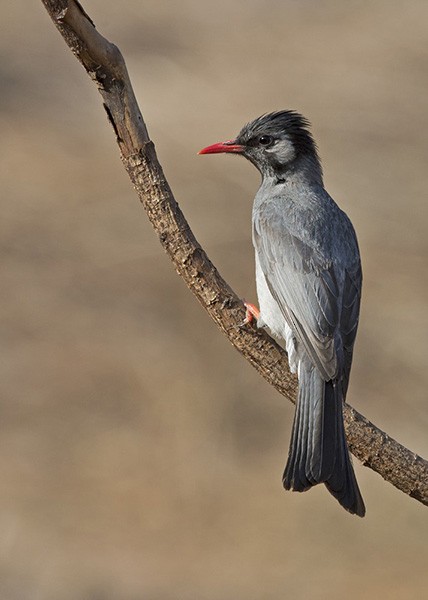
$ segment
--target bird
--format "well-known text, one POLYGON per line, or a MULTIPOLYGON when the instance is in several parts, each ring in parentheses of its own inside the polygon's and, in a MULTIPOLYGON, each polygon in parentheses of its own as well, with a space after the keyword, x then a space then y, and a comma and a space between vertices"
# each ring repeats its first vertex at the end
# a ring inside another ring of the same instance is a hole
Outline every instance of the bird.
POLYGON ((287 461, 282 480, 284 489, 303 492, 322 482, 348 513, 364 517, 365 508, 351 461, 344 428, 343 405, 346 397, 359 318, 362 282, 361 258, 355 231, 350 220, 325 190, 319 153, 307 119, 294 110, 281 110, 265 114, 246 124, 235 138, 203 148, 198 154, 230 153, 243 156, 257 168, 261 175, 261 183, 254 200, 252 215, 252 236, 255 253, 256 286, 259 308, 246 302, 246 324, 256 318, 258 327, 264 328, 285 347, 291 372, 298 374, 298 394, 287 461))

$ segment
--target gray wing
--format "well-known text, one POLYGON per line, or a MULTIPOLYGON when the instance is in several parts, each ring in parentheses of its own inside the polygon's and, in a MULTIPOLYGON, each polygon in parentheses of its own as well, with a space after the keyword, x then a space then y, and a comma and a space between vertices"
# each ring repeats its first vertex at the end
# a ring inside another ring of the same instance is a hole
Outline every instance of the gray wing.
MULTIPOLYGON (((352 351, 358 323, 361 287, 361 271, 358 248, 353 228, 346 216, 340 211, 342 223, 337 223, 340 234, 335 242, 335 253, 330 245, 329 252, 323 247, 322 239, 313 232, 302 239, 303 235, 291 231, 283 219, 263 217, 260 213, 254 218, 253 241, 269 290, 278 304, 285 319, 325 380, 343 378, 345 393, 352 359, 352 351), (340 254, 338 261, 334 253, 340 254)), ((334 223, 328 223, 327 227, 334 227, 334 223)))

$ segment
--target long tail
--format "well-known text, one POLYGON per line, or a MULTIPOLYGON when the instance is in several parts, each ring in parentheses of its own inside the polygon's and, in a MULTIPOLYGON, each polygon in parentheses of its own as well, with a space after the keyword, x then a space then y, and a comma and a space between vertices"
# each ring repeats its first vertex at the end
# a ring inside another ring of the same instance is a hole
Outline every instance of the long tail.
POLYGON ((332 381, 325 382, 315 367, 301 365, 299 376, 299 390, 288 459, 283 478, 284 488, 302 492, 319 483, 324 483, 329 491, 348 512, 363 517, 365 513, 365 506, 356 480, 347 445, 343 422, 343 392, 340 383, 334 385, 332 381))

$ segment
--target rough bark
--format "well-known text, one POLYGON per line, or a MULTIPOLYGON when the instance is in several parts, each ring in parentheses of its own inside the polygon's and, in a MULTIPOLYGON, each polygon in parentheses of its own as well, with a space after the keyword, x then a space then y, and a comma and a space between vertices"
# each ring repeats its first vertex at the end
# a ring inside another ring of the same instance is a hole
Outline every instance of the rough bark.
MULTIPOLYGON (((291 402, 295 402, 298 381, 289 371, 286 353, 263 331, 250 326, 241 327, 245 312, 242 302, 220 275, 194 236, 170 189, 156 156, 154 145, 150 139, 133 91, 124 60, 118 48, 98 33, 92 21, 77 0, 41 0, 65 41, 97 85, 102 96, 106 112, 115 132, 123 163, 163 247, 172 261, 177 272, 237 350, 254 366, 263 377, 291 402)), ((346 433, 351 452, 364 464, 378 473, 397 488, 428 506, 428 462, 401 445, 365 418, 349 405, 345 405, 344 412, 346 433)))

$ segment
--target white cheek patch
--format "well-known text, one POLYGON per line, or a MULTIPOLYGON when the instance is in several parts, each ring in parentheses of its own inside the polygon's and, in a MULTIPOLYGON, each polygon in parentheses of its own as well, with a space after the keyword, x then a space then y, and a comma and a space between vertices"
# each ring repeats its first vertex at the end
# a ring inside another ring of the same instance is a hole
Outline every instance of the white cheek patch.
POLYGON ((278 163, 285 164, 294 160, 296 156, 293 145, 290 140, 286 139, 282 139, 277 141, 272 147, 266 151, 274 155, 278 163))

